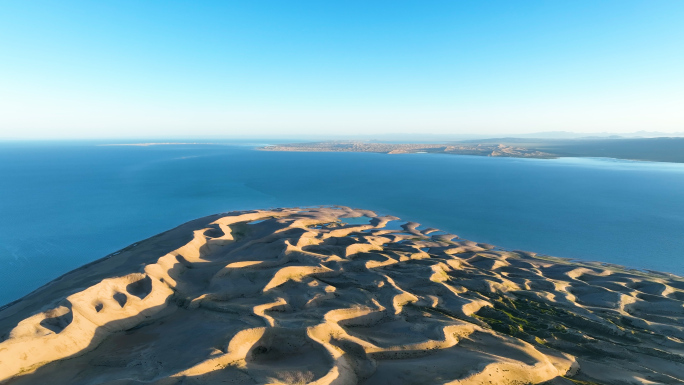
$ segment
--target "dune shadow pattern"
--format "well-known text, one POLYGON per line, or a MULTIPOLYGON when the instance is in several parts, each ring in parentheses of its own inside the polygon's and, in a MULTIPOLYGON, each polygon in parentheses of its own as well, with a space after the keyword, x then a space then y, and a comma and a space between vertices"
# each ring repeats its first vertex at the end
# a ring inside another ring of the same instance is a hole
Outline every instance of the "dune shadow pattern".
POLYGON ((75 288, 62 278, 57 292, 49 285, 0 310, 0 327, 12 322, 0 341, 0 384, 144 384, 167 385, 194 384, 567 384, 684 383, 684 279, 670 274, 631 270, 621 266, 565 260, 473 242, 410 222, 393 231, 387 224, 399 218, 377 215, 372 211, 336 206, 245 211, 218 215, 181 226, 175 233, 142 241, 134 248, 69 273, 75 288), (360 224, 344 218, 368 217, 367 224, 360 224))

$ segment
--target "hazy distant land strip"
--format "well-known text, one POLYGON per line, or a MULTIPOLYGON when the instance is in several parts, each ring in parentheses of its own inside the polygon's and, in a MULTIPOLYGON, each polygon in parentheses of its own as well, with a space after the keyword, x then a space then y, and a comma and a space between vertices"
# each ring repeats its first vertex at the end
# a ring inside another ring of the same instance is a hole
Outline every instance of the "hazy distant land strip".
POLYGON ((516 147, 500 144, 470 144, 466 145, 462 144, 449 145, 441 144, 398 144, 376 143, 354 142, 319 142, 315 143, 307 143, 276 145, 261 147, 260 150, 271 151, 327 152, 370 152, 392 154, 415 153, 441 153, 463 155, 476 155, 481 156, 504 157, 545 158, 555 158, 553 154, 529 149, 521 147, 516 147))
POLYGON ((538 158, 546 159, 561 157, 601 157, 630 160, 684 163, 684 138, 674 137, 663 137, 659 138, 622 138, 618 139, 606 138, 562 139, 498 138, 459 142, 447 142, 439 144, 413 143, 388 143, 353 141, 331 141, 272 145, 258 148, 267 151, 333 152, 370 152, 391 154, 412 153, 437 153, 499 157, 538 158))
POLYGON ((155 146, 178 145, 220 145, 220 143, 201 143, 195 142, 191 143, 187 142, 151 142, 149 143, 124 143, 104 144, 100 144, 97 146, 136 146, 140 147, 155 146))

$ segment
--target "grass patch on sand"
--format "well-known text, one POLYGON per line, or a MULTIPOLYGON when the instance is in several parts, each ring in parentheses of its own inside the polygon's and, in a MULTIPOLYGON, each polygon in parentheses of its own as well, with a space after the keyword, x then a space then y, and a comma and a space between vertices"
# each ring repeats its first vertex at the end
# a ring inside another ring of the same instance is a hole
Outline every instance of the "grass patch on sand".
POLYGON ((248 222, 239 222, 237 223, 232 224, 228 227, 231 229, 231 234, 233 237, 235 242, 243 238, 248 235, 251 231, 251 229, 247 223, 248 222))

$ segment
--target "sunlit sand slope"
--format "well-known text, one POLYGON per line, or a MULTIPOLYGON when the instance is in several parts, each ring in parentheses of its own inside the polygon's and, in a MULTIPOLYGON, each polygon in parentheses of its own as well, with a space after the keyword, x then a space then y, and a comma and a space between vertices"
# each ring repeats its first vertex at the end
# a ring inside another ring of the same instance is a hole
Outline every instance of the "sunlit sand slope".
POLYGON ((666 274, 640 272, 612 265, 573 262, 521 252, 512 252, 470 241, 368 211, 333 207, 237 212, 202 218, 137 244, 70 273, 0 310, 0 383, 7 384, 461 384, 684 383, 684 279, 666 274))

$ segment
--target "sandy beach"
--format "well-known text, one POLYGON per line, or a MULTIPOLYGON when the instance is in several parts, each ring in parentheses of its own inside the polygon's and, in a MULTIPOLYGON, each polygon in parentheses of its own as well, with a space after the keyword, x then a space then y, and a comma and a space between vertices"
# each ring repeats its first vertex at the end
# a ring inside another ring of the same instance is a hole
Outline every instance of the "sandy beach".
POLYGON ((684 383, 684 278, 664 273, 636 271, 615 265, 571 261, 483 244, 362 209, 327 207, 260 210, 227 213, 201 218, 135 244, 67 274, 0 310, 0 384, 427 384, 655 384, 684 383))

